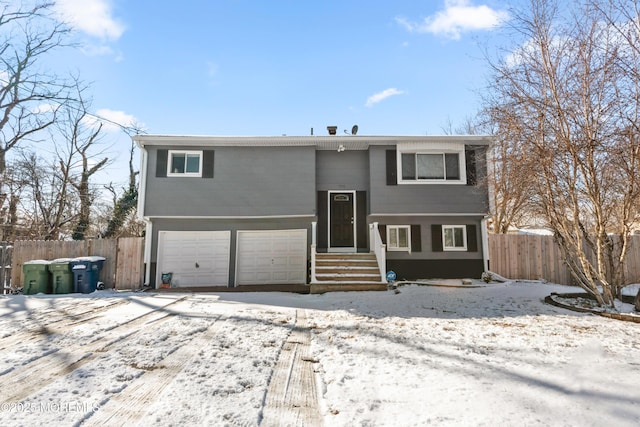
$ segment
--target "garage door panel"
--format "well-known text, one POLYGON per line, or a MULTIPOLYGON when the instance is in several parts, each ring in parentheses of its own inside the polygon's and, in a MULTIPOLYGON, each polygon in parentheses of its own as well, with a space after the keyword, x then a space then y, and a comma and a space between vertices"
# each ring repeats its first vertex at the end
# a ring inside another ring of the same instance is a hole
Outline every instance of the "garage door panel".
POLYGON ((230 231, 209 231, 191 232, 161 231, 159 235, 158 260, 158 277, 163 273, 172 272, 172 287, 226 285, 228 284, 230 251, 230 231))
POLYGON ((240 231, 238 232, 237 247, 237 284, 299 284, 306 283, 307 270, 307 230, 301 229, 297 230, 240 231))

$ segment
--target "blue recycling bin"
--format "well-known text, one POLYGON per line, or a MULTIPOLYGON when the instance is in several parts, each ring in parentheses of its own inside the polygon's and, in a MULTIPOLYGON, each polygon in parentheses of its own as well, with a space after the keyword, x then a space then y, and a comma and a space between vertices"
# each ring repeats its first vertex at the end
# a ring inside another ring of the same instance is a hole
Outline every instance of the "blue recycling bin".
POLYGON ((86 294, 96 291, 99 281, 100 272, 106 259, 104 257, 94 256, 89 256, 87 257, 83 257, 75 258, 70 261, 71 270, 73 274, 74 282, 74 292, 86 294))

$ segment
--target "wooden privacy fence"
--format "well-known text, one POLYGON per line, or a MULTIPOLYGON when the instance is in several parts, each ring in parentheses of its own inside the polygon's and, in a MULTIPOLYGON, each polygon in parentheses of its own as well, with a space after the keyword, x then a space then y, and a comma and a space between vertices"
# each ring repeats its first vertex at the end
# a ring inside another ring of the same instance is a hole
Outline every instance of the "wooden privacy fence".
MULTIPOLYGON (((540 235, 516 235, 490 234, 489 241, 490 270, 502 276, 512 279, 525 279, 529 280, 544 279, 550 282, 567 285, 573 284, 569 270, 563 262, 560 250, 552 236, 540 235)), ((627 256, 625 270, 627 283, 640 283, 640 235, 633 235, 627 256)))
POLYGON ((22 270, 23 263, 32 260, 52 260, 62 258, 74 258, 84 256, 100 256, 106 258, 100 274, 100 281, 104 282, 107 288, 128 289, 137 289, 142 287, 143 281, 143 262, 144 238, 132 237, 133 238, 102 239, 75 241, 16 241, 13 245, 11 277, 11 285, 15 288, 22 286, 23 275, 22 270))
MULTIPOLYGON (((12 245, 0 242, 0 284, 8 285, 9 276, 13 288, 22 286, 22 266, 24 262, 37 259, 52 260, 59 258, 73 258, 81 256, 101 256, 106 258, 100 277, 107 287, 113 287, 119 289, 140 289, 143 284, 143 266, 144 238, 128 238, 75 241, 17 241, 12 245)), ((531 280, 544 279, 550 282, 568 285, 573 282, 568 269, 562 261, 560 250, 552 236, 536 235, 508 235, 490 234, 489 241, 490 270, 506 278, 531 280)), ((629 283, 640 283, 640 235, 633 235, 626 261, 626 278, 629 283)))

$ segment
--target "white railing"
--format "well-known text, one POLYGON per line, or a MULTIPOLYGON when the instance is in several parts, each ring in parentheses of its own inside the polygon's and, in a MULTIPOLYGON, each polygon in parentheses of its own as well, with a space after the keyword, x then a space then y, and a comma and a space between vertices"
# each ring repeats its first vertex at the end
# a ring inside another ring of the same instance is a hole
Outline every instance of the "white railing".
POLYGON ((369 225, 371 250, 375 253, 376 258, 379 268, 381 279, 384 282, 386 282, 386 245, 383 243, 379 231, 378 224, 379 223, 375 222, 369 225))
POLYGON ((310 276, 310 283, 317 283, 316 276, 316 257, 317 235, 317 222, 313 220, 312 224, 312 228, 311 239, 312 240, 310 249, 311 253, 311 258, 310 269, 311 267, 310 276))

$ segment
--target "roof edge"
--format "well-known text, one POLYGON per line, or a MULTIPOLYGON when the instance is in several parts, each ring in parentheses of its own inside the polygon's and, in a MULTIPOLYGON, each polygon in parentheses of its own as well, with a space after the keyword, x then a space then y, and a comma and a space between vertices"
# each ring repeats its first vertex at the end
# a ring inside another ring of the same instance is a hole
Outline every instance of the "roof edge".
POLYGON ((223 146, 227 145, 238 146, 317 146, 329 143, 341 143, 356 142, 368 145, 390 145, 400 142, 465 142, 476 145, 489 145, 492 137, 488 135, 390 135, 345 135, 323 136, 202 136, 194 135, 138 134, 131 138, 140 146, 150 146, 173 145, 177 146, 202 145, 223 146))

